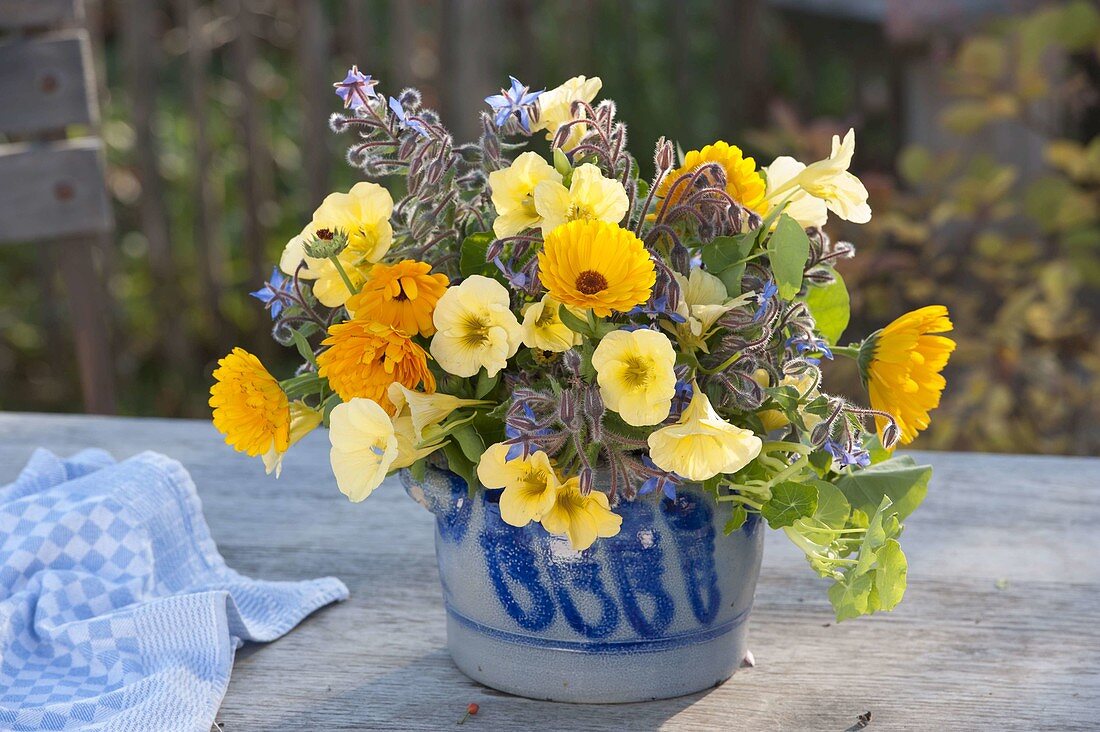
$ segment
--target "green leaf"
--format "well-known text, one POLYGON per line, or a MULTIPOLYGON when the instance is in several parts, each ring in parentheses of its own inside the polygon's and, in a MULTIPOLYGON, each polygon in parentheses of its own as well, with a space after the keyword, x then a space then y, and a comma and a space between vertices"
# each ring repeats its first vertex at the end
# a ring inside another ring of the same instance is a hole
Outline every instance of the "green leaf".
POLYGON ((818 499, 818 491, 816 486, 806 483, 799 483, 792 481, 786 481, 772 488, 772 497, 761 507, 761 513, 773 529, 790 526, 800 518, 812 516, 817 509, 818 499))
POLYGON ((877 604, 876 609, 891 610, 902 600, 906 589, 908 564, 900 545, 895 539, 889 539, 878 551, 873 580, 877 604))
POLYGON ((852 577, 846 577, 844 581, 839 581, 829 588, 828 593, 829 600, 833 606, 837 621, 858 617, 869 612, 870 597, 873 587, 873 581, 871 575, 863 574, 852 577))
POLYGON ((299 353, 305 360, 316 368, 317 365, 314 353, 305 336, 299 330, 295 329, 291 331, 294 343, 299 353))
POLYGON ((744 506, 739 504, 734 508, 731 516, 723 529, 726 536, 740 529, 744 524, 747 519, 747 511, 744 506))
POLYGON ((475 427, 471 424, 467 423, 462 425, 450 433, 450 437, 455 440, 460 447, 463 454, 470 462, 476 465, 480 459, 485 450, 485 446, 475 427))
POLYGON ((443 452, 447 460, 447 468, 461 477, 466 481, 469 494, 473 496, 479 485, 476 475, 476 462, 471 462, 465 455, 461 447, 455 441, 449 441, 443 448, 443 452))
POLYGON ((498 385, 500 378, 500 373, 490 378, 483 368, 479 373, 477 382, 474 391, 475 399, 482 399, 492 391, 498 385))
POLYGON ((842 475, 835 485, 844 493, 853 508, 870 515, 876 511, 885 495, 892 501, 892 512, 902 521, 917 508, 925 497, 932 472, 931 466, 919 465, 909 456, 899 456, 861 470, 842 475))
POLYGON ((777 226, 768 241, 767 248, 772 270, 779 288, 779 296, 785 300, 792 300, 801 289, 804 270, 809 256, 809 240, 802 226, 787 214, 780 216, 777 226))
POLYGON ((572 313, 564 304, 559 307, 559 317, 564 324, 573 331, 581 335, 592 337, 592 330, 587 320, 579 317, 572 313))
POLYGON ((702 248, 701 255, 704 266, 709 273, 718 277, 725 284, 729 297, 738 297, 741 293, 741 281, 746 265, 746 260, 755 242, 751 232, 734 236, 717 237, 702 248))
POLYGON ((412 463, 409 467, 410 474, 414 481, 421 482, 425 479, 427 470, 427 460, 423 458, 412 463))
POLYGON ((462 276, 466 277, 476 274, 483 274, 489 271, 489 265, 486 258, 489 245, 494 241, 495 235, 491 232, 479 232, 468 236, 463 240, 460 251, 459 269, 462 276))
POLYGON ((804 300, 815 320, 818 333, 832 345, 837 345, 850 320, 850 303, 849 294, 843 279, 840 274, 834 271, 835 282, 827 285, 809 287, 804 300))

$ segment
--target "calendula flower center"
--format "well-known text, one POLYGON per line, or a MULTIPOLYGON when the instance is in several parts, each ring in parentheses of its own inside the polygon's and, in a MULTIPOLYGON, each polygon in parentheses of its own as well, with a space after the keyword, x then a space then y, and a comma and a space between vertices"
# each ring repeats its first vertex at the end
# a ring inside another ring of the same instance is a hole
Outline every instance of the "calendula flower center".
POLYGON ((585 270, 578 274, 575 283, 575 288, 582 293, 588 295, 593 295, 608 289, 608 282, 604 275, 594 270, 585 270))

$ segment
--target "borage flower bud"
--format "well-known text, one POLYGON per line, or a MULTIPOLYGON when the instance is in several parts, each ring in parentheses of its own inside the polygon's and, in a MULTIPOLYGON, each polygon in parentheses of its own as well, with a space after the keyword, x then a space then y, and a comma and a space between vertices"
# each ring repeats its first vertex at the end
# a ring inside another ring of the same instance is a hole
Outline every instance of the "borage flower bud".
POLYGON ((657 142, 654 156, 655 168, 658 172, 662 172, 670 170, 675 166, 675 149, 671 142, 662 136, 657 142))

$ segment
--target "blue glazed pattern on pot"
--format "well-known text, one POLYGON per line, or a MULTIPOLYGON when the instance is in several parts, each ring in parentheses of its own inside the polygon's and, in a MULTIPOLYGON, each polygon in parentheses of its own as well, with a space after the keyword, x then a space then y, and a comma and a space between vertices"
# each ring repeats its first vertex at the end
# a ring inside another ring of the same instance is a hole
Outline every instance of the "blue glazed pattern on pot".
POLYGON ((430 468, 423 481, 415 481, 406 470, 400 476, 407 492, 436 515, 436 550, 448 621, 448 645, 455 662, 466 675, 495 688, 533 698, 583 702, 625 702, 679 696, 719 684, 735 671, 745 653, 746 627, 760 566, 763 533, 756 515, 732 535, 724 536, 725 513, 698 486, 681 486, 676 500, 644 498, 613 508, 624 519, 620 533, 580 552, 573 550, 565 537, 550 535, 537 523, 519 529, 502 522, 493 491, 480 490, 470 498, 464 481, 454 473, 430 468))

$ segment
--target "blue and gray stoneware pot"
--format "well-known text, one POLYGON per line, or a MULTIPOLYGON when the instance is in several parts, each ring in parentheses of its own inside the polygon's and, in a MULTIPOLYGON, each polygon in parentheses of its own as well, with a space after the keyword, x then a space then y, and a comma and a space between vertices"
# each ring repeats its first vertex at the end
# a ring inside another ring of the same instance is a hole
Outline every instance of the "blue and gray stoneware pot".
POLYGON ((614 507, 624 520, 620 533, 578 553, 565 538, 548 534, 538 523, 518 528, 503 523, 495 500, 500 491, 479 491, 470 499, 463 478, 431 467, 421 482, 403 470, 401 478, 408 494, 435 514, 437 559, 447 614, 448 646, 455 663, 466 675, 490 687, 531 698, 586 703, 630 702, 673 697, 713 687, 732 675, 745 655, 747 624, 761 562, 763 531, 756 515, 730 536, 723 535, 725 512, 697 487, 681 486, 675 501, 650 496, 614 507))

